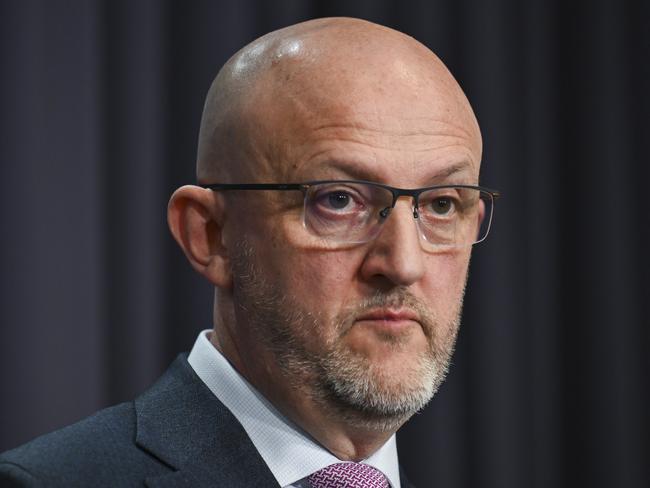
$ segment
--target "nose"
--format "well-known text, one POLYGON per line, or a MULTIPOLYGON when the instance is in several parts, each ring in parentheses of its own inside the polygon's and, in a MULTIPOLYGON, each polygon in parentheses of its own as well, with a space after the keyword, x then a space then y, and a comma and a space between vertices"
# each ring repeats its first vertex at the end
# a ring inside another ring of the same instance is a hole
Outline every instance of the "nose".
POLYGON ((384 282, 384 286, 408 286, 418 281, 424 275, 424 255, 420 240, 419 230, 414 218, 411 200, 405 198, 398 201, 383 224, 381 232, 370 244, 361 268, 361 274, 367 282, 384 282))

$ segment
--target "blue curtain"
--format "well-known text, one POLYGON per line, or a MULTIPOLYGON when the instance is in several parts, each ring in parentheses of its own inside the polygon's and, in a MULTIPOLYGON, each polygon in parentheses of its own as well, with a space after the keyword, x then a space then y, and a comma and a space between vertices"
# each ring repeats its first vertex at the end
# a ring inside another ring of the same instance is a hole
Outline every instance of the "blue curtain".
POLYGON ((563 2, 558 0, 318 1, 66 1, 0 1, 0 223, 0 451, 81 418, 102 407, 132 398, 145 389, 180 351, 189 350, 198 331, 211 326, 212 290, 187 265, 166 229, 166 202, 174 188, 194 181, 195 148, 204 94, 222 63, 239 48, 262 33, 316 16, 354 15, 397 28, 417 38, 439 54, 459 80, 475 108, 485 139, 482 183, 501 190, 491 237, 475 249, 462 329, 450 377, 430 405, 398 433, 400 459, 412 481, 422 487, 646 487, 650 482, 649 358, 650 334, 650 213, 648 204, 650 113, 650 2, 606 0, 563 2))

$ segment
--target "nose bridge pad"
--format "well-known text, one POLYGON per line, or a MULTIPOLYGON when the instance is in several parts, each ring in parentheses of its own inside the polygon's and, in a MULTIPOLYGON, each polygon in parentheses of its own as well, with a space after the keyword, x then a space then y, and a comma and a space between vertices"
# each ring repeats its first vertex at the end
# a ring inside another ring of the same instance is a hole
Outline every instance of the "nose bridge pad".
POLYGON ((390 205, 383 208, 379 213, 380 217, 385 221, 392 211, 393 207, 394 208, 397 201, 399 195, 397 194, 393 191, 392 194, 392 201, 390 205))
POLYGON ((379 211, 379 213, 380 217, 385 220, 390 214, 392 209, 392 207, 386 207, 379 211))
MULTIPOLYGON (((398 200, 401 195, 394 195, 391 206, 388 206, 382 209, 379 213, 380 217, 384 220, 390 215, 398 200)), ((418 200, 419 195, 412 195, 412 214, 414 219, 419 219, 419 198, 418 200)))
POLYGON ((419 217, 419 205, 418 196, 420 195, 413 195, 413 215, 414 219, 418 219, 419 217))
MULTIPOLYGON (((420 227, 419 210, 419 202, 417 196, 411 195, 412 199, 411 203, 412 205, 412 215, 415 220, 416 227, 418 235, 422 238, 423 236, 422 231, 420 227)), ((400 196, 407 196, 405 195, 398 195, 393 198, 392 205, 386 207, 379 211, 379 215, 381 219, 381 223, 384 224, 395 208, 400 196)))

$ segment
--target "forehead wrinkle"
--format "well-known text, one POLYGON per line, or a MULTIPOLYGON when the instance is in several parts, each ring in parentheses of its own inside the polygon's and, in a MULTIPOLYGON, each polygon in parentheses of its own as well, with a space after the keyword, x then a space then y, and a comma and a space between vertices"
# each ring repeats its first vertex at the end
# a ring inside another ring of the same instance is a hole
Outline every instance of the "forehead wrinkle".
MULTIPOLYGON (((311 166, 305 165, 298 170, 291 181, 308 181, 328 179, 356 179, 372 181, 388 184, 393 184, 394 182, 390 173, 390 166, 385 165, 377 165, 359 158, 331 157, 320 161, 318 165, 311 166)), ((473 177, 479 177, 475 172, 475 166, 470 158, 462 157, 450 158, 450 165, 428 173, 424 172, 416 179, 425 182, 428 187, 430 183, 462 173, 468 173, 473 177)), ((429 161, 424 161, 416 165, 420 168, 425 167, 434 167, 433 163, 429 161)), ((318 154, 325 153, 330 151, 322 151, 318 154)))
MULTIPOLYGON (((365 142, 363 134, 369 134, 373 136, 380 136, 385 139, 394 138, 394 139, 431 138, 451 138, 455 140, 462 141, 470 140, 469 134, 465 131, 460 135, 452 132, 448 132, 429 130, 413 130, 409 131, 405 130, 393 132, 385 128, 364 127, 359 125, 329 124, 316 129, 313 133, 324 132, 332 132, 336 134, 331 137, 339 141, 354 142, 366 145, 372 145, 372 142, 365 142), (338 134, 337 131, 347 129, 354 129, 353 132, 338 134), (358 133, 360 137, 354 137, 354 133, 358 133)), ((417 151, 428 150, 414 148, 411 150, 417 151)), ((446 145, 441 146, 435 145, 436 148, 441 147, 446 147, 446 145)), ((387 148, 382 146, 373 146, 379 148, 387 148)), ((460 129, 456 125, 453 129, 460 129)))
MULTIPOLYGON (((413 136, 411 135, 442 136, 449 135, 434 129, 418 128, 410 130, 402 129, 396 131, 392 131, 384 125, 376 127, 364 125, 363 121, 357 123, 353 122, 348 123, 342 122, 325 122, 320 125, 315 126, 311 129, 314 133, 326 130, 348 129, 363 130, 361 131, 384 133, 388 132, 396 135, 413 136)), ((445 121, 434 121, 429 125, 438 125, 452 128, 462 132, 467 138, 471 137, 471 133, 460 125, 445 121)), ((394 118, 396 124, 403 128, 405 121, 410 121, 429 120, 423 117, 419 118, 406 119, 394 116, 384 118, 394 118)))
MULTIPOLYGON (((412 144, 405 148, 403 143, 399 144, 391 143, 389 135, 381 138, 385 140, 381 143, 356 138, 352 135, 348 136, 339 136, 334 139, 334 143, 349 143, 369 149, 374 158, 378 159, 375 151, 379 150, 404 153, 405 151, 411 154, 420 154, 442 149, 447 149, 457 147, 466 150, 467 148, 464 144, 465 138, 454 136, 444 136, 449 139, 453 137, 454 141, 443 144, 427 144, 425 140, 420 144, 412 144)), ((340 148, 324 148, 318 150, 305 159, 310 160, 314 160, 321 154, 340 150, 340 148)), ((422 137, 419 135, 413 135, 409 137, 422 137)))
MULTIPOLYGON (((322 110, 316 110, 312 107, 296 100, 302 106, 308 111, 309 129, 315 133, 330 130, 334 131, 345 130, 364 131, 370 133, 374 132, 378 133, 409 136, 413 135, 434 136, 443 136, 452 135, 456 137, 460 134, 451 134, 453 129, 470 141, 474 141, 477 134, 473 124, 464 124, 444 115, 438 117, 409 115, 393 115, 384 108, 383 113, 375 109, 372 113, 359 109, 354 110, 348 107, 340 109, 335 109, 333 115, 323 114, 322 110)), ((377 103, 373 99, 373 105, 377 108, 377 103)), ((480 135, 478 141, 480 146, 480 135)))
MULTIPOLYGON (((323 145, 330 141, 335 144, 340 143, 351 143, 366 147, 372 150, 408 151, 410 153, 417 154, 435 150, 458 146, 464 149, 469 149, 466 145, 468 138, 466 133, 460 135, 453 132, 447 132, 424 130, 401 131, 394 133, 385 129, 342 124, 326 124, 314 130, 315 135, 322 132, 331 133, 331 137, 322 137, 315 139, 323 145), (445 139, 445 144, 440 144, 440 139, 445 139), (354 129, 349 131, 345 129, 354 129)), ((318 154, 332 150, 331 148, 324 148, 311 155, 309 159, 315 158, 318 154)))

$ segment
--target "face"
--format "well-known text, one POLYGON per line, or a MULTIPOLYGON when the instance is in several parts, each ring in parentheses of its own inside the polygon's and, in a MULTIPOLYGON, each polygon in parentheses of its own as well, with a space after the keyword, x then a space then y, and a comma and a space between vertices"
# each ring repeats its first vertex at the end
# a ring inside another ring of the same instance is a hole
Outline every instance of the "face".
MULTIPOLYGON (((269 378, 282 378, 340 417, 378 429, 394 429, 430 399, 445 376, 456 337, 470 254, 469 248, 434 253, 424 250, 408 198, 400 199, 375 241, 338 249, 315 245, 301 221, 302 196, 300 192, 229 194, 229 204, 236 208, 238 225, 230 230, 237 251, 233 257, 233 293, 242 351, 249 351, 249 362, 269 378)), ((456 100, 443 88, 435 91, 411 72, 376 85, 358 76, 338 86, 324 82, 288 96, 272 91, 263 102, 265 118, 252 130, 259 144, 253 152, 259 165, 247 181, 297 182, 330 179, 362 179, 410 189, 441 184, 477 184, 481 142, 475 129, 457 109, 456 100)))

